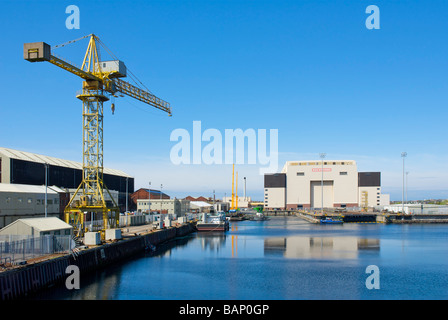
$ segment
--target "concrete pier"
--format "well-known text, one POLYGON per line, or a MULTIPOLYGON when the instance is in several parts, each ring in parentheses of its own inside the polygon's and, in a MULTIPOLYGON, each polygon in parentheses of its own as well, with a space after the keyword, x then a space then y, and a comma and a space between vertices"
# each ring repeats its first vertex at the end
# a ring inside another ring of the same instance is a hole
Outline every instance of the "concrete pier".
POLYGON ((372 212, 328 213, 330 212, 324 214, 305 211, 297 211, 293 214, 311 223, 320 223, 320 221, 323 217, 340 218, 342 219, 344 223, 378 223, 407 224, 405 223, 414 224, 446 223, 448 223, 448 214, 404 214, 388 213, 372 212))
POLYGON ((439 223, 448 223, 448 214, 407 214, 387 213, 377 214, 377 221, 381 221, 385 223, 404 224, 408 223, 409 224, 416 224, 439 223))
POLYGON ((309 213, 305 212, 298 212, 297 211, 296 216, 301 218, 311 223, 320 223, 320 217, 318 217, 309 213))
POLYGON ((337 213, 325 213, 323 214, 319 212, 319 213, 304 211, 299 211, 295 212, 296 216, 301 218, 311 223, 320 223, 321 219, 327 218, 338 219, 342 219, 342 215, 337 213))

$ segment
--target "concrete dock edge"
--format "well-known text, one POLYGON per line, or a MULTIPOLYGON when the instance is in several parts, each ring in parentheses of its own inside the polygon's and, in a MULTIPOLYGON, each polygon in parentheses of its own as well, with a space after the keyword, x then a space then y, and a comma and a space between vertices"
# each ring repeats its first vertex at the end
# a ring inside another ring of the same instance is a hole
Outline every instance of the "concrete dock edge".
POLYGON ((94 247, 82 250, 75 254, 69 253, 63 256, 18 267, 0 272, 0 300, 10 300, 22 298, 59 283, 63 283, 68 275, 64 272, 69 265, 74 265, 78 266, 81 275, 96 270, 103 268, 110 264, 127 258, 145 250, 151 246, 155 246, 178 237, 181 237, 196 231, 195 226, 191 223, 187 223, 180 226, 159 230, 145 234, 128 237, 116 242, 107 243, 94 247))

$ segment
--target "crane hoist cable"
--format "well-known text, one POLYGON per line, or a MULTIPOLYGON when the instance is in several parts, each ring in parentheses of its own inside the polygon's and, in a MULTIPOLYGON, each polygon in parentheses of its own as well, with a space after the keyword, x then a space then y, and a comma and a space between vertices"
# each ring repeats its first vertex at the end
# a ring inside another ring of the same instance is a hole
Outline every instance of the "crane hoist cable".
POLYGON ((91 34, 84 36, 80 38, 73 40, 57 45, 51 47, 51 49, 55 49, 63 47, 69 44, 71 44, 83 39, 84 39, 91 36, 91 34))
MULTIPOLYGON (((130 77, 135 83, 138 87, 139 86, 142 90, 143 88, 138 85, 141 84, 147 92, 152 93, 135 75, 129 68, 130 67, 126 66, 126 70, 130 73, 130 77)), ((115 61, 119 61, 118 57, 114 54, 112 52, 99 38, 98 40, 97 40, 99 43, 111 56, 111 57, 115 59, 115 61)))
MULTIPOLYGON (((148 89, 137 77, 129 68, 130 67, 126 66, 127 71, 129 74, 129 76, 140 89, 144 89, 143 88, 147 91, 152 94, 151 90, 148 89)), ((52 50, 55 49, 61 48, 79 41, 92 36, 92 34, 90 34, 77 39, 76 39, 57 45, 51 47, 52 50)), ((118 68, 118 61, 120 60, 97 36, 96 40, 110 55, 116 62, 118 68)), ((99 59, 101 62, 100 54, 101 56, 101 52, 100 50, 98 51, 99 59)), ((68 62, 73 65, 77 65, 69 61, 65 60, 68 62)))

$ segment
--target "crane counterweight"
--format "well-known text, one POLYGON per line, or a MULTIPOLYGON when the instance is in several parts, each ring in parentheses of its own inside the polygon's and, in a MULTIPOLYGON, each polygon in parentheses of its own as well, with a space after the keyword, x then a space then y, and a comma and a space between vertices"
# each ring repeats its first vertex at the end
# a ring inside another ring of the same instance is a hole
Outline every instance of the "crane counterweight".
POLYGON ((47 43, 43 42, 35 42, 33 43, 25 43, 24 46, 24 59, 31 62, 42 61, 49 61, 50 59, 51 53, 51 49, 50 47, 47 43))

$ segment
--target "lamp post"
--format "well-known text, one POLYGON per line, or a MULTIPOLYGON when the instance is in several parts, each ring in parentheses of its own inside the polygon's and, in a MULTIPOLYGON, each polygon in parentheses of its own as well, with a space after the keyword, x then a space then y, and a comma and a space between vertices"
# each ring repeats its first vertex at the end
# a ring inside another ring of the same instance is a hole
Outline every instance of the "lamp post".
POLYGON ((44 163, 45 171, 45 208, 45 218, 47 218, 48 208, 47 192, 48 186, 48 168, 49 164, 48 163, 44 163))
POLYGON ((405 213, 404 208, 404 198, 405 180, 405 159, 407 155, 407 152, 403 152, 402 151, 401 156, 403 160, 403 178, 402 195, 402 211, 403 215, 405 213))
POLYGON ((319 155, 321 159, 321 213, 323 216, 323 160, 326 156, 326 153, 320 153, 319 155))
POLYGON ((128 196, 129 198, 128 189, 128 177, 126 177, 126 214, 128 211, 128 196))
POLYGON ((407 205, 408 202, 408 176, 409 172, 407 170, 406 175, 406 192, 405 199, 407 205))
POLYGON ((161 207, 160 214, 162 214, 162 190, 163 186, 161 183, 160 195, 160 199, 161 207))
POLYGON ((248 201, 246 199, 246 177, 244 177, 244 201, 248 201))

